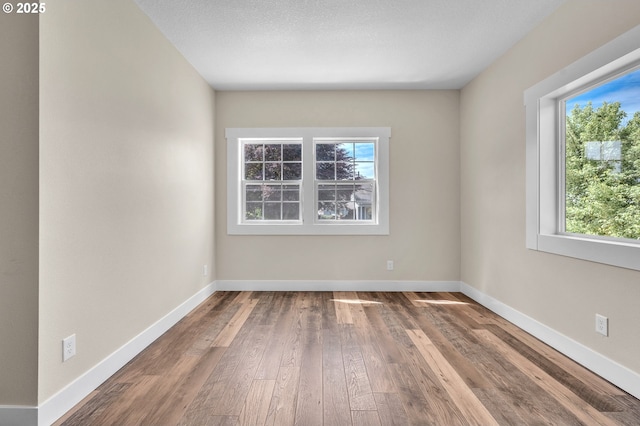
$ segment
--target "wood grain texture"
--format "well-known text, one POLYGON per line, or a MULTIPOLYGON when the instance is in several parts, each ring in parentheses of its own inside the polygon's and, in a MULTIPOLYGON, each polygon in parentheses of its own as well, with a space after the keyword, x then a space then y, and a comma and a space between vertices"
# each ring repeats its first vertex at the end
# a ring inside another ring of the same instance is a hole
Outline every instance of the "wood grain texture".
POLYGON ((217 292, 56 422, 55 426, 116 425, 276 425, 516 425, 542 424, 583 425, 640 425, 640 402, 460 293, 302 292, 217 292))
POLYGON ((375 393, 374 396, 376 403, 378 414, 382 425, 390 425, 394 426, 407 425, 409 424, 406 413, 402 405, 400 398, 396 392, 389 393, 375 393))
POLYGON ((239 423, 245 425, 264 425, 267 418, 272 397, 276 382, 275 380, 253 380, 248 394, 239 417, 239 423))
POLYGON ((234 315, 224 328, 218 335, 211 345, 215 347, 228 347, 234 339, 253 309, 257 304, 258 300, 255 299, 243 304, 242 308, 234 315))
POLYGON ((345 376, 343 360, 342 348, 339 335, 329 330, 324 330, 323 337, 323 424, 335 425, 346 424, 350 424, 351 420, 347 385, 345 376))
POLYGON ((300 374, 300 367, 286 367, 280 367, 273 394, 267 418, 264 425, 275 425, 294 424, 300 374))
POLYGON ((305 308, 301 313, 303 350, 302 354, 299 387, 296 410, 295 424, 314 425, 321 425, 323 401, 322 382, 322 313, 322 298, 316 294, 312 294, 313 297, 304 304, 305 308))
POLYGON ((468 422, 475 425, 497 425, 496 421, 463 380, 453 367, 427 337, 422 330, 407 330, 408 334, 427 363, 431 366, 440 382, 468 422))
POLYGON ((487 330, 478 330, 477 333, 489 343, 495 350, 523 372, 528 377, 538 385, 542 389, 551 395, 581 421, 586 424, 609 425, 615 425, 615 422, 604 415, 591 406, 574 393, 568 388, 562 385, 547 373, 511 348, 487 330))

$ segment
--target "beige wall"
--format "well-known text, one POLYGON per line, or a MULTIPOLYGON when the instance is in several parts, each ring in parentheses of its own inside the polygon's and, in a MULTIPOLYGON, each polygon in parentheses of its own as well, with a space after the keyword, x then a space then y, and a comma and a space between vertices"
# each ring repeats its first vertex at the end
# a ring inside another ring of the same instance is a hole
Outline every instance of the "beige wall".
POLYGON ((45 400, 105 358, 212 281, 215 273, 213 247, 213 148, 214 92, 130 0, 89 1, 66 0, 49 4, 40 21, 40 269, 39 403, 45 400), (61 362, 61 340, 75 332, 77 339, 77 355, 66 363, 61 362), (210 276, 203 276, 203 264, 209 264, 210 276))
POLYGON ((328 92, 216 92, 216 248, 217 280, 459 280, 459 198, 458 91, 332 91, 328 92), (226 143, 223 130, 228 127, 302 127, 307 126, 390 126, 392 134, 390 144, 390 236, 229 236, 226 232, 226 143), (386 271, 387 259, 395 260, 395 271, 386 271))
POLYGON ((573 339, 640 373, 640 334, 638 328, 640 313, 637 306, 640 299, 640 272, 617 268, 525 249, 525 120, 522 91, 640 23, 640 1, 582 1, 568 2, 500 59, 461 91, 461 184, 462 280, 467 283, 573 339), (606 338, 595 334, 595 312, 610 317, 610 336, 606 338))
POLYGON ((38 299, 38 16, 0 13, 0 405, 35 405, 37 397, 38 299))

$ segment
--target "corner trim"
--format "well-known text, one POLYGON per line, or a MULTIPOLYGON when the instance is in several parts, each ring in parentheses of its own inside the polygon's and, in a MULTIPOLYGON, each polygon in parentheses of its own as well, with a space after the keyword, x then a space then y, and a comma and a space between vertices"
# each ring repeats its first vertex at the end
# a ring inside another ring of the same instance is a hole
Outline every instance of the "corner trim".
POLYGON ((518 311, 461 281, 460 291, 480 304, 572 359, 640 400, 640 374, 639 374, 599 353, 528 316, 518 311))
MULTIPOLYGON (((24 424, 36 424, 40 426, 48 426, 62 416, 93 391, 101 384, 190 312, 207 298, 215 292, 215 284, 212 282, 132 339, 50 398, 39 406, 37 412, 37 423, 20 423, 24 424)), ((0 408, 0 424, 5 425, 2 421, 2 412, 0 408)))
POLYGON ((382 281, 373 280, 369 281, 345 280, 336 281, 332 280, 218 280, 216 284, 216 290, 221 291, 366 291, 383 291, 387 292, 404 291, 433 292, 459 292, 460 281, 382 281))

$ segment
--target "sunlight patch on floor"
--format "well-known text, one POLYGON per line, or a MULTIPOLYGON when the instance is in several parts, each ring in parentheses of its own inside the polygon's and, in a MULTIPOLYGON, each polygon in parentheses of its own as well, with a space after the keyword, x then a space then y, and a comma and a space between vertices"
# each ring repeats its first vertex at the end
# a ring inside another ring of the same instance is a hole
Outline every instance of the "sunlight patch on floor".
POLYGON ((435 305, 469 305, 467 304, 469 303, 460 301, 444 300, 412 300, 415 302, 428 304, 435 305))
POLYGON ((370 305, 381 305, 382 303, 383 302, 370 301, 358 299, 330 299, 331 301, 339 303, 351 304, 370 305))

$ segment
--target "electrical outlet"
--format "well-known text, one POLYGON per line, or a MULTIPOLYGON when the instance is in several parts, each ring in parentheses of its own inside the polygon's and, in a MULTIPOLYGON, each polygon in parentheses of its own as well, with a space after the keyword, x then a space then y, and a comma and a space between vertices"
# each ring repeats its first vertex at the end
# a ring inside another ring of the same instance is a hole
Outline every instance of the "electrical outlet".
POLYGON ((596 315, 596 332, 605 336, 608 336, 608 318, 604 316, 597 314, 596 315))
POLYGON ((394 261, 392 260, 387 260, 387 270, 390 271, 394 270, 394 261))
POLYGON ((64 339, 63 340, 63 362, 65 362, 76 354, 76 335, 74 334, 64 339))
POLYGON ((205 264, 203 267, 203 276, 208 276, 208 265, 205 264))

